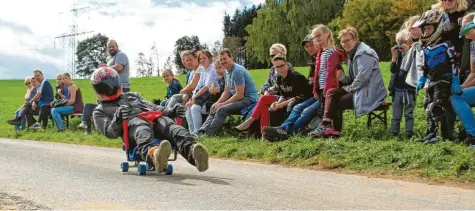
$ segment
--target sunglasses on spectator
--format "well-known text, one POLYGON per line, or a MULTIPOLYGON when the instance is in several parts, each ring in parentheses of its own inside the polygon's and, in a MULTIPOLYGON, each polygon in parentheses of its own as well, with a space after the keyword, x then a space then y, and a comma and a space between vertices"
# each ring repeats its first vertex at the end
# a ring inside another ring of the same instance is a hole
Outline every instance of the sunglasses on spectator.
POLYGON ((269 56, 271 59, 275 57, 277 55, 271 54, 273 55, 269 55, 269 56))
POLYGON ((31 82, 27 82, 27 83, 24 84, 27 85, 31 84, 31 82))
POLYGON ((439 0, 442 2, 453 2, 455 0, 439 0))

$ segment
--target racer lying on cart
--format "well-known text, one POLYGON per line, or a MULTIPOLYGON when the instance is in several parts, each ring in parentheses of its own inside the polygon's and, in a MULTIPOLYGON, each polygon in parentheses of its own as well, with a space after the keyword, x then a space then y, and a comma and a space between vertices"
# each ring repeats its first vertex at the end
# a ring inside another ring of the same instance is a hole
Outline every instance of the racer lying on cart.
POLYGON ((93 89, 97 96, 99 103, 93 113, 93 119, 98 131, 105 136, 111 139, 115 139, 123 136, 122 121, 128 119, 129 139, 131 144, 136 145, 138 149, 138 153, 144 161, 155 166, 155 170, 159 173, 163 172, 168 166, 168 157, 170 156, 173 144, 176 149, 190 164, 195 166, 201 172, 208 170, 208 153, 206 148, 202 145, 195 142, 193 135, 188 132, 185 128, 175 123, 172 118, 185 117, 185 110, 183 106, 179 104, 172 108, 168 108, 156 105, 146 100, 137 93, 123 93, 118 74, 114 69, 107 67, 101 67, 94 71, 91 77, 91 81, 93 89), (161 111, 164 115, 151 124, 138 116, 140 113, 148 111, 161 111), (157 147, 154 143, 154 137, 163 140, 157 147))

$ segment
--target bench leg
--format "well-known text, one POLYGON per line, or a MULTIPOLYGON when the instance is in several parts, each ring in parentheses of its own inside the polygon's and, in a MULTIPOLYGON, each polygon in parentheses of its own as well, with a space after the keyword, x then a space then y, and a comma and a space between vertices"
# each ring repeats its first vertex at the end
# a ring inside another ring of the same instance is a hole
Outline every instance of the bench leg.
POLYGON ((372 126, 372 122, 373 116, 372 118, 372 113, 371 111, 368 115, 367 126, 367 128, 370 128, 372 126))

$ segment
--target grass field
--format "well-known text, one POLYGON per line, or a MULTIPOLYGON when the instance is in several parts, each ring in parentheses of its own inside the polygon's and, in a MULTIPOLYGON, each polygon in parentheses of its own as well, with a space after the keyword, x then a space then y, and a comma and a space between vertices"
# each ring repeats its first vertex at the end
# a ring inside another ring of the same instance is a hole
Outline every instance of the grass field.
MULTIPOLYGON (((264 143, 254 139, 242 139, 232 134, 223 137, 200 139, 209 149, 211 155, 215 157, 254 161, 317 169, 332 170, 370 175, 421 179, 433 182, 445 182, 463 184, 469 184, 475 182, 475 150, 469 149, 461 145, 445 142, 429 146, 406 140, 403 132, 399 137, 393 138, 381 125, 377 124, 371 129, 366 128, 366 116, 356 119, 352 111, 346 111, 345 116, 343 134, 343 138, 337 141, 325 140, 312 140, 306 137, 296 137, 280 143, 264 143)), ((44 131, 21 131, 16 134, 6 120, 13 118, 14 112, 21 104, 25 89, 22 80, 0 81, 0 137, 59 142, 110 147, 121 147, 120 139, 111 140, 99 135, 95 130, 92 135, 84 135, 82 130, 75 129, 80 119, 72 119, 69 130, 59 135, 51 125, 44 131)), ((165 95, 166 86, 160 77, 149 78, 131 78, 132 90, 141 93, 146 99, 161 98, 165 95)), ((418 95, 417 107, 415 113, 415 128, 416 136, 422 137, 425 130, 425 118, 423 113, 422 104, 423 92, 418 95)), ((76 80, 83 93, 85 103, 96 102, 88 80, 76 80)), ((262 85, 267 78, 268 69, 250 70, 257 86, 262 85)), ((388 63, 382 62, 381 66, 386 87, 389 81, 390 76, 388 63)), ((307 66, 296 69, 306 75, 308 70, 307 66)), ((179 79, 184 83, 184 75, 179 75, 179 79)), ((391 111, 387 118, 391 119, 391 111)), ((51 78, 50 82, 55 83, 51 78)))

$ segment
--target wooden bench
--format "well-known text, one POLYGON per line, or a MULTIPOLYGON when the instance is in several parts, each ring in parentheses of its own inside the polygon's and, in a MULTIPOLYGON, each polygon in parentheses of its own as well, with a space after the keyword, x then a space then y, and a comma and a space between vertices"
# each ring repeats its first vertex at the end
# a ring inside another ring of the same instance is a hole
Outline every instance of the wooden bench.
POLYGON ((70 117, 72 118, 77 117, 81 118, 83 114, 81 113, 72 113, 74 114, 66 115, 64 116, 66 121, 66 127, 69 128, 69 121, 70 117))
POLYGON ((378 120, 383 123, 383 124, 386 130, 387 128, 388 121, 387 118, 387 112, 391 106, 393 104, 390 102, 382 102, 379 107, 378 107, 374 110, 368 114, 367 127, 368 128, 370 128, 371 127, 374 120, 378 120))

